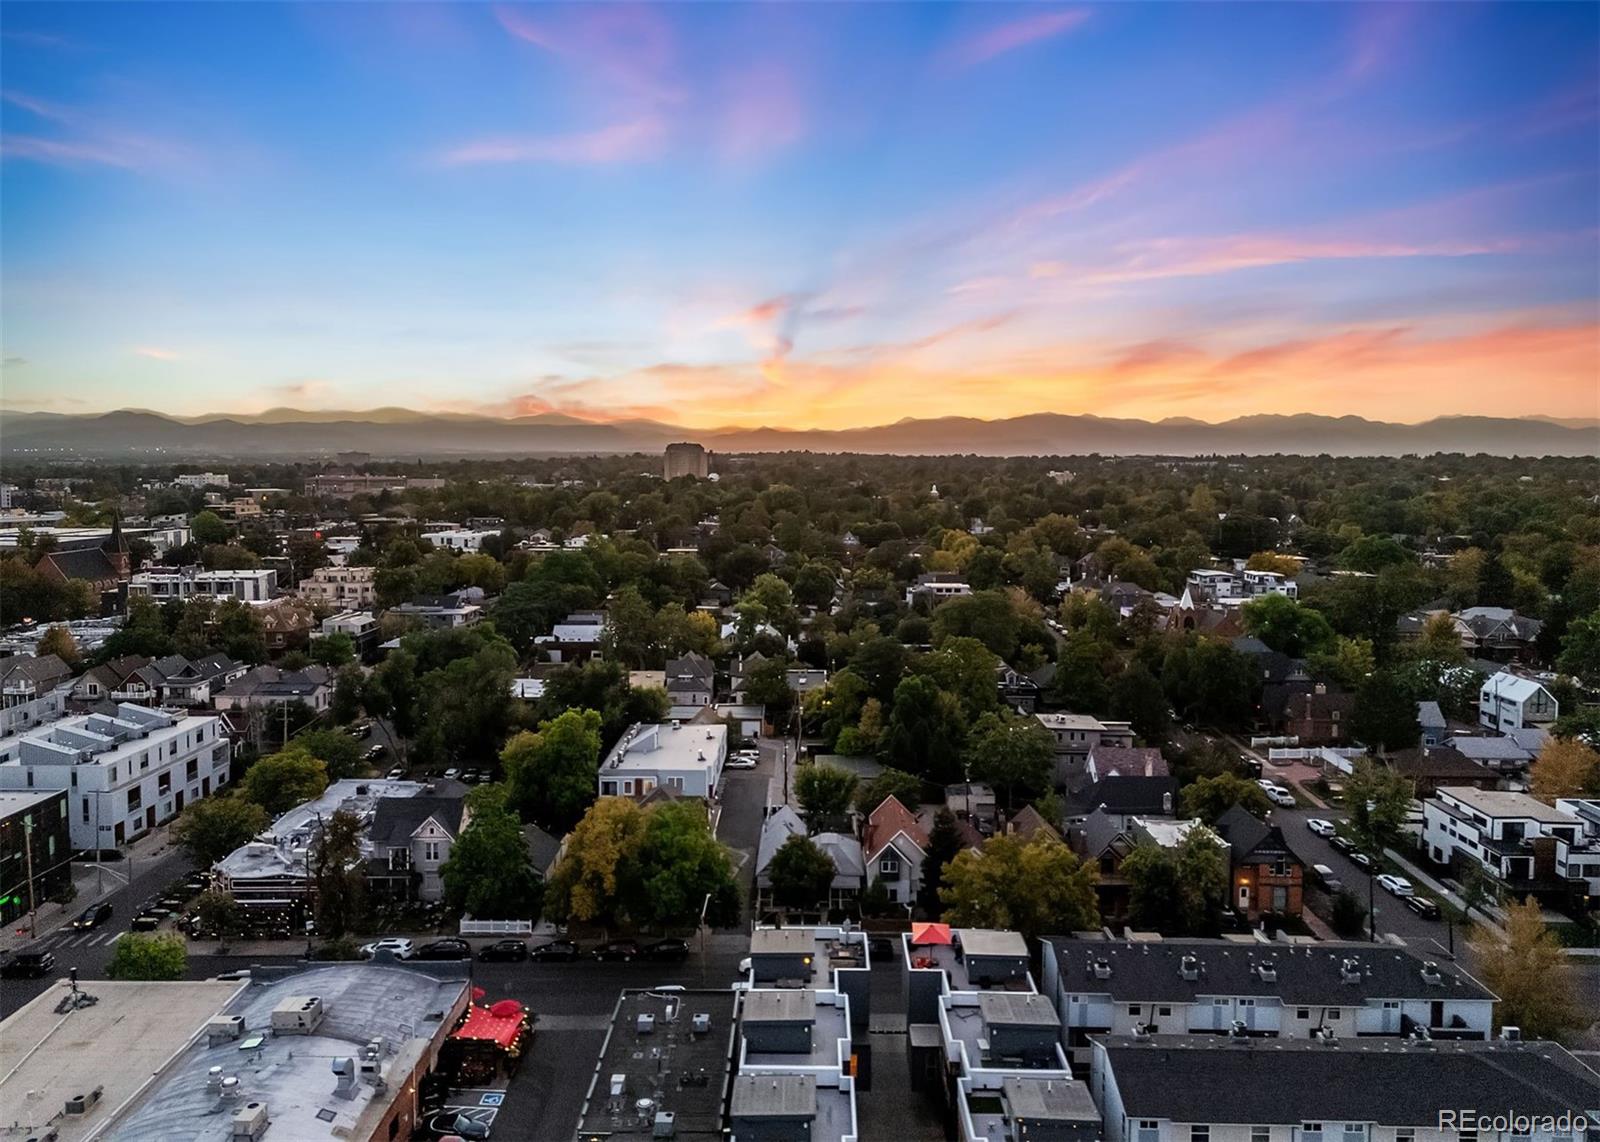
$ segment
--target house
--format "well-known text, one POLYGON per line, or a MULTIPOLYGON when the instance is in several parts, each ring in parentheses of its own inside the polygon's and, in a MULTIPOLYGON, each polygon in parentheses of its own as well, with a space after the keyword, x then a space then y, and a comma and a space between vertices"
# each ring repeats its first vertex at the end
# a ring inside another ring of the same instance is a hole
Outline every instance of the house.
POLYGON ((1074 815, 1086 816, 1100 809, 1119 819, 1125 828, 1134 817, 1169 817, 1174 813, 1178 799, 1178 781, 1170 776, 1139 776, 1115 776, 1098 782, 1068 799, 1068 811, 1074 815))
POLYGON ((17 759, 0 764, 0 791, 67 789, 70 802, 71 834, 74 850, 113 849, 176 816, 186 804, 210 795, 229 780, 232 752, 218 717, 177 714, 123 702, 110 714, 92 714, 66 718, 42 727, 20 740, 17 759))
POLYGON ((1600 1105, 1596 1074, 1554 1042, 1406 1042, 1338 1039, 1336 1044, 1307 1040, 1272 1044, 1269 1060, 1260 1050, 1231 1037, 1163 1035, 1105 1037, 1093 1045, 1088 1084, 1099 1110, 1106 1142, 1196 1142, 1207 1139, 1278 1142, 1469 1142, 1483 1123, 1485 1139, 1519 1137, 1532 1142, 1582 1142, 1586 1131, 1571 1124, 1584 1116, 1574 1108, 1600 1105), (1496 1132, 1495 1121, 1528 1124, 1527 1133, 1496 1132))
POLYGON ((1033 716, 1050 732, 1055 743, 1056 763, 1055 783, 1070 790, 1083 784, 1089 751, 1094 745, 1130 747, 1134 744, 1131 723, 1123 721, 1103 721, 1092 716, 1072 713, 1037 713, 1033 716))
POLYGON ((1056 826, 1050 822, 1032 805, 1028 805, 1011 817, 1004 828, 1007 834, 1020 836, 1026 841, 1030 841, 1036 836, 1042 834, 1056 841, 1065 840, 1056 826))
POLYGON ((1448 746, 1469 759, 1502 775, 1514 775, 1523 773, 1529 768, 1537 752, 1529 749, 1515 737, 1494 735, 1476 736, 1454 735, 1448 739, 1448 746))
POLYGON ((798 698, 803 699, 807 694, 825 687, 828 679, 827 670, 818 668, 791 668, 785 671, 785 680, 788 687, 798 698))
POLYGON ((1479 606, 1461 610, 1454 618, 1471 633, 1464 644, 1471 655, 1496 661, 1507 661, 1530 656, 1543 625, 1541 621, 1520 615, 1510 608, 1479 606))
POLYGON ((1168 764, 1158 748, 1150 747, 1134 747, 1097 744, 1091 747, 1086 763, 1086 775, 1091 785, 1106 778, 1127 776, 1162 777, 1171 775, 1168 764))
POLYGON ((1041 697, 1041 686, 1032 676, 1018 671, 1008 664, 1002 662, 996 666, 997 690, 1001 704, 1011 709, 1024 713, 1033 713, 1041 697))
POLYGON ((375 576, 376 568, 369 566, 346 566, 337 567, 327 566, 316 569, 309 578, 301 581, 298 587, 299 595, 308 601, 341 611, 366 611, 376 604, 375 576))
POLYGON ((311 635, 318 625, 312 606, 303 600, 285 597, 261 605, 255 609, 261 618, 268 652, 274 654, 293 649, 304 650, 309 646, 311 635))
POLYGON ((481 551, 484 542, 502 535, 501 529, 489 529, 449 528, 447 529, 423 532, 420 537, 429 543, 436 549, 444 549, 462 553, 473 553, 481 551))
POLYGON ((534 641, 549 661, 559 663, 580 663, 601 657, 608 626, 608 617, 605 611, 582 611, 571 613, 555 625, 549 635, 536 637, 534 641))
POLYGON ((180 655, 173 655, 154 660, 141 674, 150 676, 154 682, 159 703, 165 706, 190 707, 211 705, 214 691, 243 676, 250 669, 222 654, 213 654, 197 660, 190 660, 180 655))
POLYGON ((1405 1037, 1423 1029, 1435 1039, 1488 1039, 1493 1032, 1495 996, 1457 964, 1428 961, 1402 948, 1358 942, 1327 942, 1280 946, 1215 939, 1112 940, 1091 942, 1053 935, 1042 940, 1041 989, 1061 1013, 1066 1045, 1081 1060, 1094 1036, 1146 1034, 1208 1037, 1237 1033, 1247 1038, 1312 1041, 1329 1035, 1342 1042, 1368 1036, 1405 1037))
MULTIPOLYGON (((475 624, 483 617, 482 591, 474 588, 467 591, 450 593, 443 596, 421 597, 388 609, 386 614, 400 617, 430 630, 457 629, 475 624)), ((545 641, 537 638, 536 643, 545 641)))
POLYGON ((715 668, 711 659, 692 651, 682 657, 668 660, 665 669, 665 686, 671 705, 704 707, 712 704, 714 698, 715 668))
POLYGON ((328 616, 322 620, 319 631, 313 635, 313 640, 336 634, 342 634, 350 638, 357 658, 364 662, 371 662, 378 652, 381 638, 380 624, 372 611, 344 610, 328 616))
POLYGON ((1600 850, 1593 845, 1582 818, 1522 793, 1445 786, 1423 804, 1424 816, 1422 841, 1430 860, 1458 872, 1474 864, 1509 892, 1564 889, 1568 882, 1557 866, 1584 859, 1573 855, 1587 852, 1600 874, 1600 850))
POLYGON ((1448 723, 1437 701, 1419 701, 1417 705, 1417 719, 1422 731, 1421 745, 1434 746, 1444 745, 1449 734, 1448 723))
POLYGON ((1330 690, 1326 683, 1316 682, 1310 691, 1289 694, 1285 704, 1283 720, 1283 733, 1298 737, 1300 744, 1306 746, 1343 744, 1349 740, 1349 723, 1355 704, 1354 694, 1337 689, 1330 690))
POLYGON ((73 670, 56 654, 41 655, 17 655, 0 660, 0 706, 7 708, 27 703, 48 694, 72 679, 73 670))
POLYGON ((1576 839, 1570 842, 1558 838, 1556 844, 1556 874, 1582 894, 1592 898, 1600 896, 1600 798, 1558 798, 1554 806, 1557 810, 1568 814, 1579 822, 1579 830, 1576 839))
POLYGON ((88 670, 75 681, 71 695, 76 708, 86 708, 103 701, 129 701, 143 704, 153 701, 156 695, 156 687, 144 672, 153 660, 143 656, 131 655, 109 660, 88 670))
MULTIPOLYGON (((855 838, 832 832, 824 832, 810 838, 833 860, 836 875, 831 883, 827 899, 814 902, 816 908, 830 910, 852 909, 863 885, 865 873, 861 844, 855 838)), ((773 908, 770 879, 767 874, 769 864, 780 848, 791 836, 807 836, 806 825, 791 807, 780 806, 769 814, 763 823, 758 845, 755 879, 758 909, 773 908)))
POLYGON ((1498 775, 1448 746, 1416 746, 1387 754, 1384 760, 1390 769, 1410 781, 1418 798, 1430 797, 1441 786, 1470 786, 1480 789, 1494 789, 1499 781, 1498 775))
POLYGON ((1233 907, 1250 922, 1255 922, 1262 914, 1269 913, 1279 916, 1299 916, 1302 908, 1304 864, 1289 847, 1279 827, 1265 823, 1236 804, 1220 816, 1212 828, 1229 846, 1233 907))
POLYGON ((214 692, 212 698, 216 709, 254 711, 274 709, 287 704, 302 703, 319 713, 328 709, 334 689, 334 673, 325 666, 315 665, 291 671, 267 665, 256 667, 214 692))
POLYGON ((1125 923, 1129 915, 1130 897, 1130 882, 1120 872, 1122 863, 1138 844, 1124 817, 1098 807, 1070 831, 1070 845, 1083 861, 1098 871, 1095 886, 1100 914, 1106 924, 1116 926, 1125 923))
POLYGON ((126 541, 122 533, 119 519, 114 519, 110 533, 103 537, 98 535, 79 539, 61 538, 34 563, 34 570, 51 582, 59 583, 75 580, 87 582, 92 590, 102 596, 115 591, 130 578, 131 564, 126 541))
POLYGON ((471 819, 463 795, 450 796, 428 795, 378 798, 368 834, 371 855, 367 865, 367 882, 377 894, 393 899, 435 902, 444 899, 440 868, 449 859, 451 848, 471 819))
POLYGON ((868 885, 882 883, 890 901, 898 904, 913 903, 921 886, 921 870, 929 845, 929 839, 916 817, 895 797, 889 796, 869 814, 864 828, 862 846, 868 885))
POLYGON ((973 589, 959 572, 933 572, 920 575, 905 591, 905 605, 913 607, 921 600, 926 600, 925 606, 931 608, 949 599, 970 595, 973 589))
POLYGON ((735 702, 744 702, 745 692, 749 677, 756 668, 770 659, 759 651, 753 651, 741 658, 736 657, 730 668, 730 682, 731 696, 735 702))
POLYGON ((598 776, 599 795, 644 798, 660 788, 676 795, 710 800, 715 796, 728 750, 728 730, 723 724, 687 726, 678 723, 656 724, 636 723, 625 732, 601 764, 598 776))
POLYGON ((1517 729, 1548 726, 1556 720, 1560 712, 1558 702, 1544 686, 1535 680, 1506 672, 1490 676, 1481 686, 1479 700, 1479 724, 1485 728, 1505 732, 1517 729))

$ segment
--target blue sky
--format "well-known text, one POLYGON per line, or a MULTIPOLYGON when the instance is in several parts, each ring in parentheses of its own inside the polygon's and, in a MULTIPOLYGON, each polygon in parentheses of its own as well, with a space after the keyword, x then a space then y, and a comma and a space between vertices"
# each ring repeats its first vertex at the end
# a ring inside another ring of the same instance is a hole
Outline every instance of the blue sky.
POLYGON ((141 406, 181 414, 399 405, 512 415, 554 410, 603 419, 647 415, 694 425, 842 426, 924 415, 997 416, 1046 411, 1219 419, 1252 412, 1348 412, 1403 421, 1450 413, 1600 414, 1600 10, 1592 5, 679 5, 89 4, 4 4, 0 120, 0 311, 6 408, 74 412, 141 406))

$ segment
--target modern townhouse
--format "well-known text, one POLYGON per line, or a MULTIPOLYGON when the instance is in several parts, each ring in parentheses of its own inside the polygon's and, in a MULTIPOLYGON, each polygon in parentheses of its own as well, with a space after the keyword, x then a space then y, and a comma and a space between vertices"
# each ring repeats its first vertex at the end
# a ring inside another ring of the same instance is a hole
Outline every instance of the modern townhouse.
POLYGON ((145 597, 157 602, 186 601, 196 598, 207 598, 218 601, 232 599, 248 603, 265 602, 273 597, 277 586, 277 572, 270 568, 223 570, 206 570, 197 566, 179 568, 152 568, 135 573, 128 582, 129 597, 145 597))
POLYGON ((1547 688, 1535 680, 1504 671, 1485 680, 1480 689, 1479 702, 1479 724, 1485 728, 1502 732, 1551 725, 1560 714, 1559 704, 1547 688))
POLYGON ((361 611, 371 608, 376 600, 375 578, 376 568, 369 566, 327 566, 316 569, 309 578, 300 581, 297 592, 305 600, 342 611, 351 610, 361 611))
MULTIPOLYGON (((1567 874, 1560 871, 1578 865, 1587 881, 1590 862, 1600 866, 1600 850, 1578 816, 1523 793, 1445 786, 1424 803, 1423 842, 1430 860, 1459 871, 1474 864, 1511 893, 1566 889, 1567 874)), ((1596 882, 1600 886, 1600 868, 1595 868, 1596 882)))

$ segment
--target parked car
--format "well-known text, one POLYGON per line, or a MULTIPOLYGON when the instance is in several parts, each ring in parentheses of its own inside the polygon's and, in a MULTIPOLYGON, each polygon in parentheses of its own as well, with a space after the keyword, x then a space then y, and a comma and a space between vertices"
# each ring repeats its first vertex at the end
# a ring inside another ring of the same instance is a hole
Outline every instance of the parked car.
POLYGON ((1431 920, 1439 920, 1441 916, 1441 909, 1435 901, 1427 897, 1414 894, 1404 898, 1406 906, 1423 918, 1431 920))
POLYGON ((529 958, 529 950, 525 941, 518 939, 502 939, 481 949, 478 954, 478 960, 486 962, 523 962, 529 958))
POLYGON ((441 1139, 455 1137, 471 1142, 481 1142, 491 1137, 491 1127, 485 1123, 454 1110, 447 1109, 428 1118, 427 1129, 436 1138, 441 1139))
POLYGON ((1329 894, 1336 894, 1345 887, 1332 868, 1324 864, 1313 864, 1312 869, 1318 882, 1329 894))
POLYGON ((369 762, 373 762, 384 756, 387 752, 387 747, 381 743, 376 743, 367 749, 363 754, 363 760, 369 762))
POLYGON ((1404 877, 1393 874, 1380 874, 1376 879, 1378 884, 1395 896, 1403 898, 1413 897, 1415 893, 1414 887, 1409 880, 1404 877))
POLYGON ((653 942, 643 948, 643 955, 650 960, 661 961, 681 961, 687 958, 690 950, 687 941, 680 939, 670 938, 653 942))
POLYGON ((1349 855, 1355 851, 1356 845, 1352 839, 1342 834, 1335 834, 1328 839, 1332 848, 1349 855))
POLYGON ((350 736, 358 740, 366 739, 371 735, 372 729, 371 724, 366 722, 359 722, 351 725, 348 729, 350 736))
POLYGON ((579 958, 579 949, 574 942, 567 940, 555 940, 533 947, 528 954, 530 959, 539 962, 573 962, 579 958))
POLYGON ((449 767, 443 773, 443 777, 452 780, 459 779, 461 775, 460 769, 456 767, 449 767))
POLYGON ((1267 792, 1268 799, 1274 804, 1280 807, 1294 808, 1297 804, 1292 792, 1279 788, 1267 792))
POLYGON ((1306 827, 1315 834, 1327 838, 1332 838, 1336 833, 1336 827, 1332 822, 1325 819, 1312 818, 1306 820, 1306 827))
POLYGON ((42 978, 53 970, 55 963, 55 958, 52 952, 19 952, 0 966, 0 977, 9 978, 42 978))
POLYGON ((360 947, 359 954, 364 958, 371 958, 379 952, 386 952, 402 960, 410 960, 415 954, 413 943, 409 938, 391 937, 371 942, 360 947))
POLYGON ((167 917, 168 913, 158 910, 145 910, 136 915, 130 923, 130 931, 153 931, 159 928, 162 923, 167 917))
POLYGON ((735 755, 729 758, 725 763, 725 768, 736 770, 748 770, 757 768, 758 761, 754 758, 735 755))
POLYGON ((478 770, 473 769, 468 769, 461 772, 459 779, 466 784, 473 784, 477 783, 479 776, 478 770))
POLYGON ((465 939, 454 937, 447 937, 423 945, 415 950, 412 958, 427 961, 444 961, 467 960, 472 959, 472 949, 465 939))
POLYGON ((592 955, 595 959, 605 961, 630 961, 640 956, 642 949, 636 940, 616 940, 601 945, 593 950, 592 955))
POLYGON ((1375 866, 1375 862, 1373 858, 1364 852, 1357 850, 1349 852, 1349 859, 1356 865, 1364 870, 1371 871, 1375 866))
POLYGON ((1241 772, 1259 778, 1262 772, 1262 764, 1260 760, 1241 753, 1238 760, 1238 765, 1241 772))
POLYGON ((89 907, 72 922, 72 928, 79 930, 86 930, 95 928, 111 918, 114 909, 110 903, 102 903, 89 907))
POLYGON ((401 767, 394 767, 386 773, 386 778, 390 780, 399 780, 405 778, 405 770, 401 767))

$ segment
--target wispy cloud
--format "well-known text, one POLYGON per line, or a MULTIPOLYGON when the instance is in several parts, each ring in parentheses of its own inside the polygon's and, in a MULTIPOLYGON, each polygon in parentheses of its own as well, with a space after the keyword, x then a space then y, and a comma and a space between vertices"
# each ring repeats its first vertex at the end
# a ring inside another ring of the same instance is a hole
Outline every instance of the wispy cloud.
POLYGON ((1089 18, 1089 10, 1081 8, 1067 8, 1040 11, 1021 18, 988 27, 946 48, 941 57, 945 66, 958 70, 977 66, 1027 46, 1062 35, 1077 28, 1089 18))
POLYGON ((40 131, 6 132, 0 138, 0 158, 71 167, 102 166, 143 173, 189 171, 198 168, 200 158, 195 150, 176 141, 102 119, 90 112, 14 90, 0 92, 0 99, 35 118, 51 135, 40 131))
POLYGON ((180 353, 173 349, 155 346, 137 346, 132 348, 131 352, 135 355, 143 358, 160 361, 173 361, 180 358, 180 353))
POLYGON ((441 161, 447 165, 516 164, 608 165, 649 159, 659 154, 666 139, 666 128, 658 118, 648 117, 636 121, 615 124, 593 130, 566 134, 511 136, 482 139, 452 147, 441 155, 441 161))

